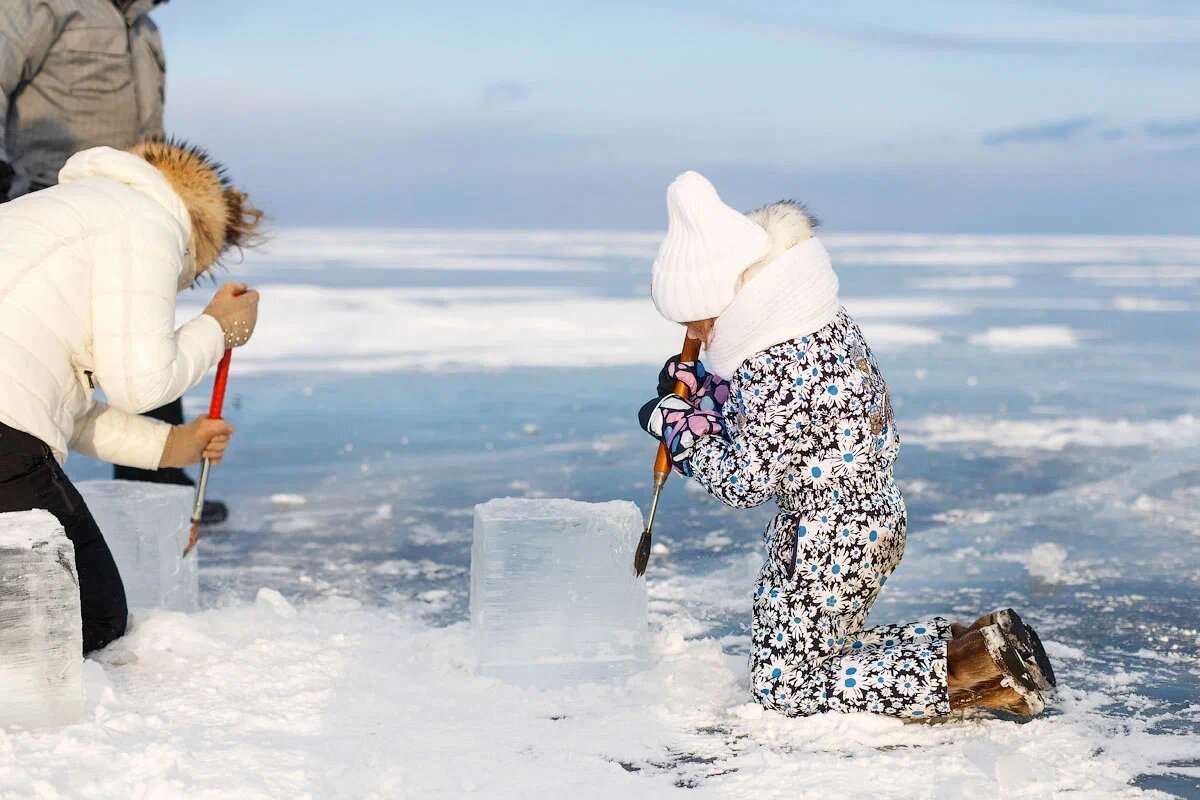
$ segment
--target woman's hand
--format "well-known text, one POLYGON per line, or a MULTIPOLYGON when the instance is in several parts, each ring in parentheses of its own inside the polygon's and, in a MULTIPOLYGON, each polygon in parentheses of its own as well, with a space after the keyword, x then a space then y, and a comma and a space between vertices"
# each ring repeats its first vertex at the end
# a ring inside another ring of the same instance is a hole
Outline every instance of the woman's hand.
POLYGON ((171 467, 180 468, 198 463, 203 459, 208 459, 214 464, 219 464, 235 430, 234 426, 221 419, 211 420, 206 415, 186 424, 173 426, 170 432, 160 460, 160 468, 171 467))
POLYGON ((206 308, 204 313, 214 318, 220 325, 225 335, 226 348, 238 347, 248 343, 256 327, 259 298, 259 293, 242 283, 228 282, 221 287, 206 308))

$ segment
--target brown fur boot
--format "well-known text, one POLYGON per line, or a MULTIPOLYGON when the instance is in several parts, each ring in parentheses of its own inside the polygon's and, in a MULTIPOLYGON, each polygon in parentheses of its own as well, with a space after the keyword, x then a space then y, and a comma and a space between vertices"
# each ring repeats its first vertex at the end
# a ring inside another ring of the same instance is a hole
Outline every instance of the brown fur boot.
POLYGON ((969 632, 950 641, 947 646, 948 685, 951 708, 957 710, 972 707, 990 708, 1021 716, 1033 716, 1044 710, 1044 703, 1035 680, 1022 661, 1017 651, 1015 642, 997 625, 989 625, 969 632))
POLYGON ((1018 653, 1037 682, 1040 689, 1046 691, 1056 686, 1057 682, 1052 666, 1036 630, 1026 624, 1014 609, 1007 608, 984 615, 974 622, 967 630, 978 630, 989 625, 998 625, 1016 644, 1018 653))

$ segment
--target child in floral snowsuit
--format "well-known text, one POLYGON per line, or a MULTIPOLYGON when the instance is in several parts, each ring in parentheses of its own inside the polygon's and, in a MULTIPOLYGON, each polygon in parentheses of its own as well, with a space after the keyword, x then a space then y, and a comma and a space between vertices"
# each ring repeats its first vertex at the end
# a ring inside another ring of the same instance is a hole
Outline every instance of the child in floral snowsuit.
MULTIPOLYGON (((775 497, 781 509, 764 533, 768 556, 755 588, 750 671, 756 697, 764 705, 789 714, 808 714, 830 710, 864 710, 899 716, 935 716, 949 713, 945 664, 950 625, 940 617, 914 624, 862 628, 869 610, 903 555, 906 518, 905 505, 891 473, 900 445, 885 384, 858 327, 843 308, 834 321, 814 333, 778 344, 754 355, 735 371, 724 406, 698 415, 713 423, 713 433, 673 449, 673 458, 716 498, 733 507, 750 508, 775 497)), ((712 375, 702 382, 701 398, 720 392, 712 375)), ((670 372, 688 371, 672 361, 670 372)))
MULTIPOLYGON (((748 509, 775 497, 781 509, 764 534, 768 555, 755 589, 750 670, 756 696, 761 704, 792 715, 834 710, 864 710, 899 716, 935 716, 949 713, 945 663, 950 624, 939 617, 915 624, 862 628, 870 608, 903 554, 906 518, 904 502, 891 474, 900 445, 883 377, 857 325, 843 309, 834 321, 811 334, 778 344, 754 355, 737 369, 730 384, 703 372, 703 366, 669 362, 666 372, 698 386, 696 412, 690 415, 693 428, 701 420, 712 427, 687 445, 678 429, 671 442, 674 462, 726 505, 748 509), (728 392, 729 401, 719 408, 710 398, 728 392)), ((679 403, 653 402, 661 418, 679 403)))
MULTIPOLYGON (((675 467, 730 507, 749 508, 775 498, 781 508, 764 535, 768 556, 755 587, 750 661, 753 690, 760 703, 790 716, 829 711, 868 711, 903 717, 934 717, 951 712, 946 651, 953 634, 950 622, 937 617, 914 623, 863 628, 870 609, 904 553, 906 522, 905 504, 892 475, 900 443, 884 378, 859 328, 837 300, 837 279, 802 207, 784 202, 738 218, 756 224, 753 231, 733 216, 702 177, 688 172, 667 193, 671 227, 655 265, 654 300, 666 317, 687 323, 692 336, 704 340, 709 367, 730 377, 728 384, 696 362, 669 361, 660 377, 660 396, 641 409, 642 427, 668 445, 675 467), (670 392, 677 378, 691 389, 687 400, 670 392), (709 279, 724 269, 737 280, 709 279)), ((976 646, 989 669, 995 656, 976 646)), ((968 674, 967 684, 982 686, 982 678, 968 674)))

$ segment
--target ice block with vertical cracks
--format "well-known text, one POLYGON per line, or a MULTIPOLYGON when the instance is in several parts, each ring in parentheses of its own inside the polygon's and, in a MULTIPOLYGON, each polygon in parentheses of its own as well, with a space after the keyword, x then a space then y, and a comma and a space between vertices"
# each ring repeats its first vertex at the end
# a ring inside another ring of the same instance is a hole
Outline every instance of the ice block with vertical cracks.
POLYGON ((83 714, 84 696, 82 681, 82 628, 78 582, 73 547, 56 518, 44 510, 0 514, 0 729, 12 726, 31 729, 54 727, 79 721, 83 714))

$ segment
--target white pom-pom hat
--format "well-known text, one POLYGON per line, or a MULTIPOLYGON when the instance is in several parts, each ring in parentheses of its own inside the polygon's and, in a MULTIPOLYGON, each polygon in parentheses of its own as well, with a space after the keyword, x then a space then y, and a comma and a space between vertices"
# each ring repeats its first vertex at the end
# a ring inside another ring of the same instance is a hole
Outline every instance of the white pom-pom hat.
POLYGON ((770 238, 762 227, 722 201, 713 185, 698 172, 688 171, 677 177, 667 189, 668 232, 660 247, 652 269, 652 298, 658 310, 666 319, 681 323, 718 317, 729 306, 737 292, 738 281, 744 271, 768 250, 770 238))
POLYGON ((652 297, 661 315, 674 322, 690 322, 717 317, 705 347, 705 364, 712 373, 730 378, 745 360, 769 346, 813 333, 833 321, 839 312, 838 281, 827 252, 812 230, 814 224, 801 205, 788 201, 768 205, 746 216, 723 204, 711 183, 696 172, 686 172, 673 182, 667 192, 669 228, 653 266, 652 297))

